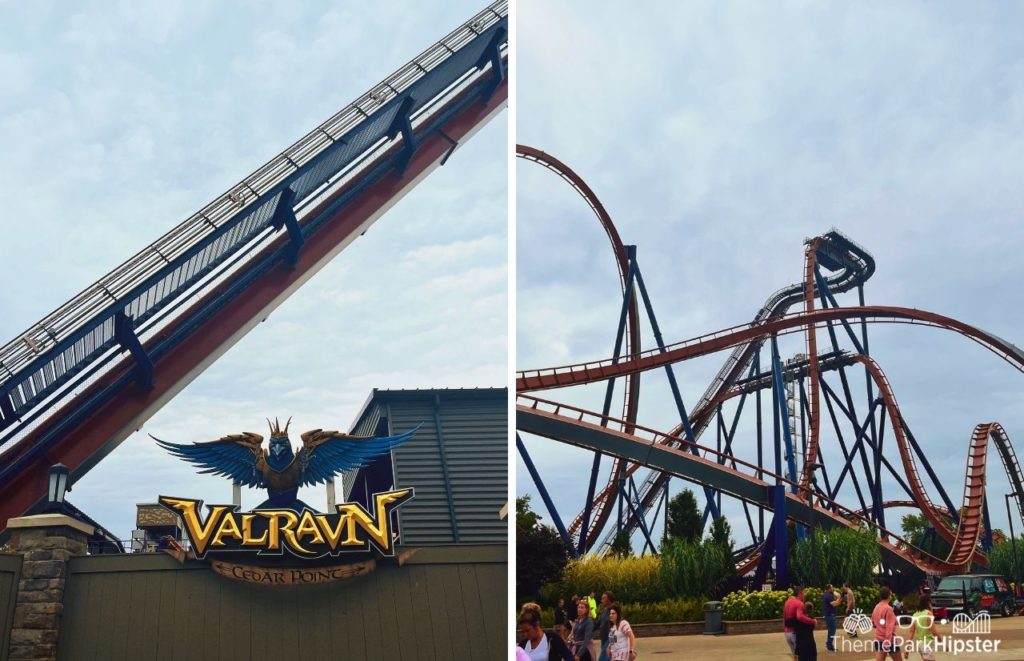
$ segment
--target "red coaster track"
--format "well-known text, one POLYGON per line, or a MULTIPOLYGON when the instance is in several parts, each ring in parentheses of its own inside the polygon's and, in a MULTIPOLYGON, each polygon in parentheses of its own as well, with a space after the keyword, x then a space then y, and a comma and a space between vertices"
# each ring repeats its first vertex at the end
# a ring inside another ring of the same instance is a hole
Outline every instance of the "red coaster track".
MULTIPOLYGON (((646 351, 639 351, 637 296, 632 297, 628 312, 628 350, 621 356, 555 367, 523 370, 518 373, 520 429, 615 456, 615 461, 606 486, 594 497, 585 550, 590 550, 612 512, 621 478, 631 476, 642 467, 654 468, 637 497, 637 505, 645 511, 657 497, 658 488, 672 473, 728 493, 718 478, 705 471, 673 471, 651 459, 653 448, 687 458, 712 459, 718 470, 733 471, 732 477, 764 486, 766 476, 791 486, 793 496, 820 521, 832 521, 855 527, 868 522, 863 511, 848 510, 810 486, 820 455, 820 380, 822 370, 858 364, 864 366, 869 396, 876 390, 895 436, 910 500, 885 502, 882 507, 899 505, 919 508, 939 536, 953 545, 946 559, 935 558, 873 522, 887 554, 933 572, 960 571, 973 564, 986 565, 987 559, 979 544, 982 540, 988 443, 991 437, 1022 510, 1024 506, 1024 479, 1006 431, 997 423, 977 424, 969 442, 962 503, 956 514, 932 501, 920 475, 914 449, 892 388, 880 366, 864 352, 836 355, 819 355, 816 331, 851 321, 922 325, 958 332, 996 354, 1019 370, 1024 372, 1024 352, 1005 340, 958 320, 932 312, 902 307, 862 305, 851 307, 815 307, 815 298, 861 286, 874 269, 871 257, 836 232, 807 240, 803 283, 773 294, 752 322, 646 351), (806 436, 799 476, 794 481, 687 439, 681 424, 666 434, 636 425, 640 373, 730 348, 734 350, 689 418, 697 439, 722 403, 752 388, 736 384, 757 350, 768 340, 796 332, 805 332, 807 356, 801 372, 808 384, 804 415, 806 436), (529 392, 601 382, 624 377, 627 383, 622 420, 529 396, 529 392), (616 453, 594 433, 594 425, 623 439, 647 446, 647 450, 616 453), (820 255, 834 264, 829 268, 840 273, 823 280, 817 269, 820 255), (804 311, 786 314, 786 308, 801 299, 804 311), (589 433, 576 434, 573 425, 589 433), (537 424, 538 415, 548 420, 537 424)), ((517 156, 545 166, 570 184, 589 205, 610 238, 624 288, 629 267, 627 251, 607 211, 581 177, 556 158, 533 148, 519 145, 517 156)), ((586 517, 580 512, 567 530, 574 539, 580 538, 586 517)), ((751 568, 761 556, 756 548, 738 563, 742 572, 751 568)), ((770 503, 762 499, 754 504, 770 510, 770 503)), ((635 516, 628 521, 630 533, 637 527, 635 516)), ((748 502, 755 502, 739 493, 730 494, 748 502)))

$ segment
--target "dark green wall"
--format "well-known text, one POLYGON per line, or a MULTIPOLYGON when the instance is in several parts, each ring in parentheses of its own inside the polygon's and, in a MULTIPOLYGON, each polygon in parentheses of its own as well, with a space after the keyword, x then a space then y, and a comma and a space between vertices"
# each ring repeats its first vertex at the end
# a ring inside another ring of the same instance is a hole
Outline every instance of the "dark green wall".
POLYGON ((5 661, 8 657, 10 641, 10 632, 12 625, 18 584, 22 562, 22 556, 16 555, 0 554, 0 661, 5 661))
POLYGON ((365 577, 319 586, 278 587, 249 585, 216 575, 204 563, 192 562, 181 565, 166 555, 79 556, 71 560, 59 646, 59 659, 70 661, 81 659, 161 659, 204 660, 367 659, 396 660, 503 659, 507 657, 507 548, 498 545, 462 546, 423 548, 402 567, 381 565, 365 577))

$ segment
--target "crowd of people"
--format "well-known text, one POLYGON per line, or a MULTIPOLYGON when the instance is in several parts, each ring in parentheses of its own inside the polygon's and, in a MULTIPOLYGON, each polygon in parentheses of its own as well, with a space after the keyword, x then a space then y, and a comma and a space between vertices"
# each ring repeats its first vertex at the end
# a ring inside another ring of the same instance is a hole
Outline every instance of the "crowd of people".
MULTIPOLYGON (((918 608, 911 616, 909 631, 897 635, 898 609, 903 605, 896 601, 890 587, 882 586, 879 592, 879 601, 872 609, 870 619, 873 637, 872 648, 876 661, 884 661, 888 656, 895 661, 909 660, 909 654, 900 648, 903 641, 913 641, 915 649, 924 661, 935 661, 934 650, 938 634, 931 606, 930 590, 923 586, 918 595, 918 608)), ((815 661, 817 657, 817 644, 814 636, 818 621, 812 616, 814 605, 805 599, 807 590, 800 586, 794 586, 792 595, 784 603, 782 612, 785 640, 795 661, 815 661)), ((826 629, 825 643, 827 652, 836 652, 835 641, 838 615, 845 617, 858 613, 856 595, 846 582, 838 592, 830 583, 822 592, 822 614, 826 629)), ((860 626, 844 630, 848 637, 857 638, 860 626)))
POLYGON ((636 637, 611 592, 603 592, 597 600, 593 592, 588 595, 573 596, 571 604, 567 604, 564 598, 560 598, 554 612, 554 628, 549 630, 543 629, 540 605, 531 602, 523 605, 518 618, 518 628, 521 641, 516 651, 518 661, 633 661, 636 657, 636 637), (593 639, 596 631, 598 640, 593 639))
MULTIPOLYGON (((598 599, 593 592, 588 595, 573 596, 570 603, 560 598, 554 610, 554 626, 550 630, 543 627, 541 606, 532 602, 522 605, 517 621, 520 643, 516 649, 517 661, 634 661, 636 657, 636 637, 611 592, 603 592, 598 599)), ((870 611, 871 628, 850 627, 845 630, 847 638, 857 638, 860 633, 869 631, 873 637, 871 645, 876 661, 884 661, 888 657, 896 661, 909 660, 910 656, 901 647, 901 641, 913 641, 915 649, 924 661, 933 661, 935 657, 931 652, 938 635, 931 607, 930 591, 924 586, 918 596, 918 609, 910 617, 910 630, 896 633, 898 611, 901 605, 887 586, 879 590, 879 600, 870 611)), ((806 600, 806 589, 797 585, 783 605, 782 614, 785 640, 794 661, 816 661, 818 652, 815 634, 819 624, 814 616, 815 605, 806 600)), ((821 596, 821 613, 825 627, 825 650, 836 652, 836 636, 839 619, 854 615, 860 619, 856 594, 847 582, 838 588, 826 584, 821 596)))

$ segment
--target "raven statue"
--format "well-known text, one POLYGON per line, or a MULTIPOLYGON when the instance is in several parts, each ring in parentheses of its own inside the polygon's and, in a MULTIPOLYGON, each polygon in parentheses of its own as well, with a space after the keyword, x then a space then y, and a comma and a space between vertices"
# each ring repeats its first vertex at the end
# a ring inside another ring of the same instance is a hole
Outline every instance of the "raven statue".
POLYGON ((299 511, 309 506, 297 499, 298 487, 321 484, 345 471, 361 468, 405 442, 419 429, 420 425, 398 436, 378 437, 351 436, 337 431, 312 430, 301 434, 302 448, 294 453, 288 436, 289 419, 283 431, 276 420, 270 427, 269 451, 262 448, 263 436, 250 432, 225 436, 215 441, 189 444, 176 444, 167 442, 150 435, 159 445, 173 454, 201 468, 200 473, 225 476, 242 485, 267 489, 269 496, 257 509, 281 508, 299 511))

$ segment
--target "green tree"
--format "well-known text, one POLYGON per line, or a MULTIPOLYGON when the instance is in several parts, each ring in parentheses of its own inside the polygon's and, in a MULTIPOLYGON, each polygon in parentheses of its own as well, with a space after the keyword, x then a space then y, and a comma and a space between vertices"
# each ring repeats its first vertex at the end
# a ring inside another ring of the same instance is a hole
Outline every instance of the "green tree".
POLYGON ((711 541, 721 546, 731 554, 733 550, 734 544, 731 534, 731 527, 728 521, 723 515, 713 519, 710 534, 711 541))
POLYGON ((732 578, 736 573, 736 568, 733 559, 734 542, 731 536, 731 527, 724 515, 713 519, 708 541, 713 544, 719 546, 723 551, 724 557, 727 561, 723 566, 723 570, 726 578, 732 578))
POLYGON ((560 580, 570 557, 570 548, 556 530, 539 522, 543 518, 529 508, 529 496, 517 497, 516 506, 516 588, 517 598, 533 598, 538 594, 543 584, 560 580))
MULTIPOLYGON (((901 528, 903 537, 914 546, 920 544, 926 530, 932 527, 931 522, 922 514, 905 514, 901 520, 901 528)), ((951 548, 950 542, 936 534, 928 536, 934 540, 934 547, 930 540, 926 545, 925 551, 942 559, 947 558, 951 548)))
POLYGON ((827 531, 815 528, 813 544, 809 534, 790 548, 788 567, 792 576, 797 582, 808 586, 813 585, 814 568, 813 551, 817 552, 818 580, 819 586, 829 582, 836 586, 848 580, 854 586, 871 584, 875 570, 881 561, 880 548, 876 539, 870 531, 845 528, 834 528, 827 531))
POLYGON ((667 541, 680 540, 691 542, 698 542, 703 534, 702 517, 692 490, 685 489, 672 498, 668 503, 667 512, 667 541))
POLYGON ((610 550, 613 555, 622 558, 628 557, 634 554, 629 533, 625 530, 620 530, 615 536, 611 544, 610 550))
POLYGON ((524 495, 516 498, 516 527, 531 530, 537 526, 541 517, 530 509, 530 505, 531 495, 524 495))
POLYGON ((988 556, 990 571, 1005 575, 1013 581, 1017 580, 1019 574, 1024 578, 1024 534, 1016 539, 1016 559, 1014 555, 1014 543, 1009 539, 994 544, 988 556))

